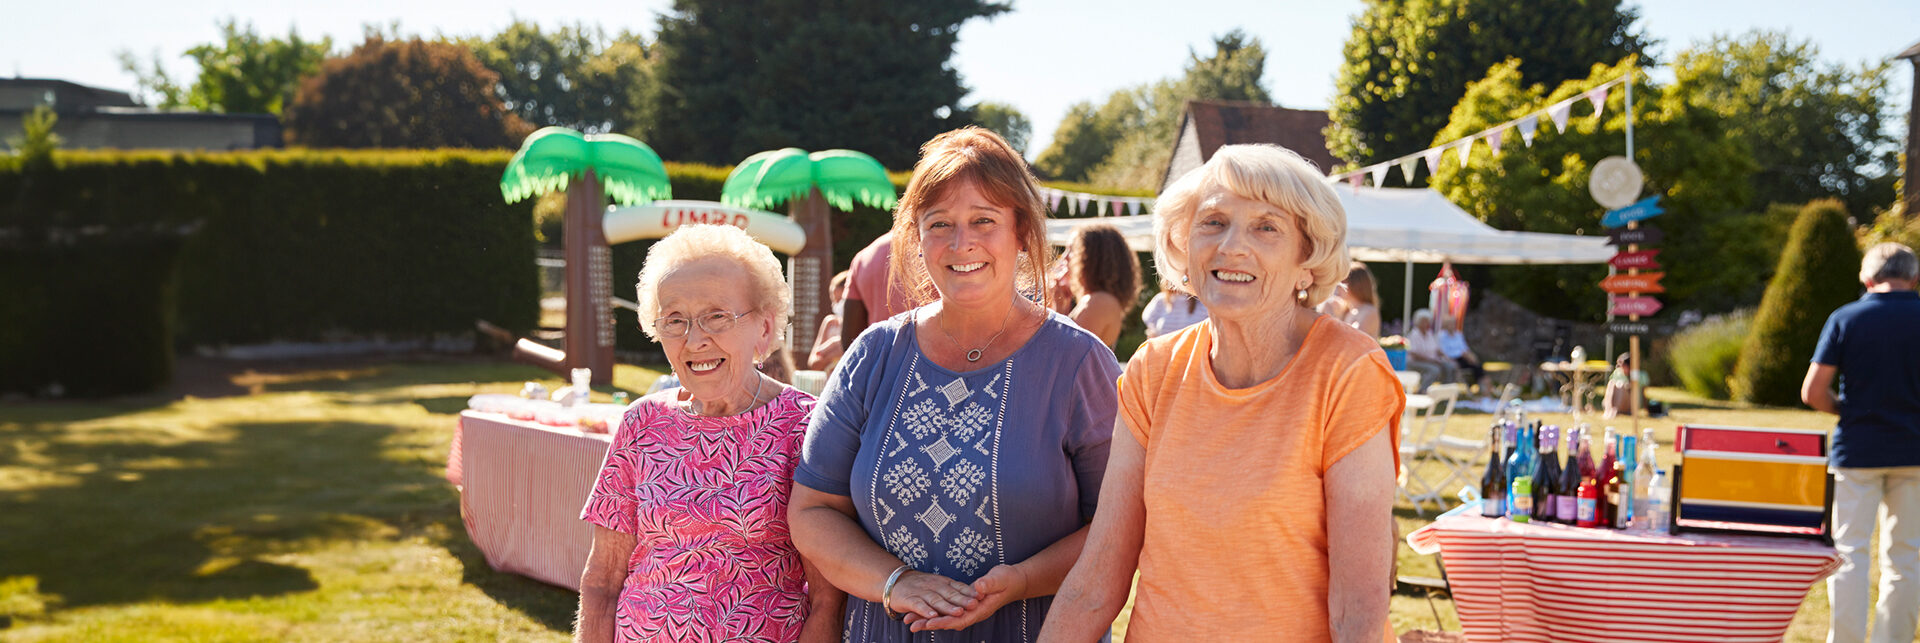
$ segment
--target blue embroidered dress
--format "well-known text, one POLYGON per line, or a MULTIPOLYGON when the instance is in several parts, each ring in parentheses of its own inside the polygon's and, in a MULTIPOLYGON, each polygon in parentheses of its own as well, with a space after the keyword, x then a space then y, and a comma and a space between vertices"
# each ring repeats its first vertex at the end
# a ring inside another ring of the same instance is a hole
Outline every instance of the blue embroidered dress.
MULTIPOLYGON (((919 350, 911 312, 870 327, 851 346, 818 400, 794 481, 825 493, 851 496, 861 525, 874 541, 917 570, 971 583, 997 565, 1019 563, 1080 528, 1094 514, 1117 410, 1116 379, 1121 371, 1111 351, 1095 337, 1056 313, 1011 357, 961 374, 936 365, 919 350)), ((888 618, 878 604, 849 596, 845 636, 851 641, 1032 641, 1037 635, 1052 597, 1013 602, 966 630, 911 634, 906 626, 888 618)))

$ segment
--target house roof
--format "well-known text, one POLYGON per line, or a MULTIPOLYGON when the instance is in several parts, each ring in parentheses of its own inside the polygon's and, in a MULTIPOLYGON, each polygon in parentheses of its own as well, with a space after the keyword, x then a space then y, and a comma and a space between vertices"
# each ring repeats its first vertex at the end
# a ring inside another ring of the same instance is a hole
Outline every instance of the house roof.
POLYGON ((59 79, 27 78, 0 78, 0 88, 42 89, 57 92, 61 97, 59 106, 64 109, 71 106, 96 107, 130 107, 138 105, 127 92, 90 86, 59 79))
POLYGON ((1186 103, 1186 118, 1191 119, 1198 141, 1203 163, 1220 147, 1227 144, 1266 143, 1282 146, 1298 153, 1324 172, 1339 164, 1327 148, 1323 132, 1330 122, 1326 111, 1293 109, 1245 101, 1208 101, 1194 100, 1186 103))
POLYGON ((1896 59, 1909 59, 1920 58, 1920 41, 1918 41, 1893 57, 1896 59))

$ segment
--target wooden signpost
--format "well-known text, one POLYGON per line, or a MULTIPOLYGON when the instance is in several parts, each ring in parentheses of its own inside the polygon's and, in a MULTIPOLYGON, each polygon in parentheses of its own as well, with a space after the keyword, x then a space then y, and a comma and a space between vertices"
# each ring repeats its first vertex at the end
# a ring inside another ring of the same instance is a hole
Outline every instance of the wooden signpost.
POLYGON ((1640 338, 1650 327, 1640 319, 1656 314, 1662 307, 1662 302, 1649 295, 1665 291, 1659 283, 1665 272, 1640 273, 1641 270, 1660 270, 1660 265, 1655 259, 1660 249, 1642 249, 1646 245, 1659 242, 1663 236, 1657 228, 1644 227, 1638 222, 1664 214, 1664 209, 1659 206, 1660 196, 1656 194, 1609 211, 1603 218, 1602 225, 1609 228, 1609 243, 1623 249, 1608 262, 1627 273, 1608 276, 1599 286, 1610 295, 1609 316, 1626 316, 1629 321, 1609 323, 1609 332, 1621 332, 1629 336, 1630 358, 1627 375, 1629 386, 1629 406, 1635 433, 1639 430, 1639 415, 1640 393, 1635 375, 1640 363, 1640 338))

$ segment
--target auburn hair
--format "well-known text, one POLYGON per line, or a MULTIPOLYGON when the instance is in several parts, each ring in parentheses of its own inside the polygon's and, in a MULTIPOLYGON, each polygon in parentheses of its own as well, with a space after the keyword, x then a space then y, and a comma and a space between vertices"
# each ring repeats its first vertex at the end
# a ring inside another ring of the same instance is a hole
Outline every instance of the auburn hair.
POLYGON ((966 182, 974 183, 989 202, 1013 211, 1016 235, 1026 256, 1016 266, 1016 290, 1038 297, 1045 287, 1044 266, 1051 264, 1051 248, 1046 241, 1045 216, 1037 182, 1022 156, 997 134, 983 128, 968 126, 935 136, 923 146, 911 178, 894 211, 892 252, 889 260, 891 284, 918 306, 939 298, 931 278, 916 251, 921 241, 919 215, 946 196, 952 188, 966 182))

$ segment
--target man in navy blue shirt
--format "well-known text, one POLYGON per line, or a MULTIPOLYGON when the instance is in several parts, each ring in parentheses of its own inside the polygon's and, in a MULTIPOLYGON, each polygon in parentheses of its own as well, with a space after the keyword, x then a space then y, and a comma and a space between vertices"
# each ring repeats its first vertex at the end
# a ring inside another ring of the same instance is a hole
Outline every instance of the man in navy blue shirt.
POLYGON ((1920 293, 1915 292, 1920 266, 1912 249, 1898 243, 1882 243, 1866 252, 1859 277, 1868 291, 1860 300, 1837 309, 1826 323, 1801 390, 1802 400, 1814 409, 1839 415, 1830 466, 1836 480, 1833 515, 1836 545, 1843 563, 1828 581, 1831 606, 1830 643, 1859 643, 1867 640, 1870 544, 1878 513, 1884 504, 1886 522, 1881 538, 1881 588, 1870 641, 1911 643, 1920 624, 1920 293), (1839 395, 1832 391, 1838 375, 1839 395))

